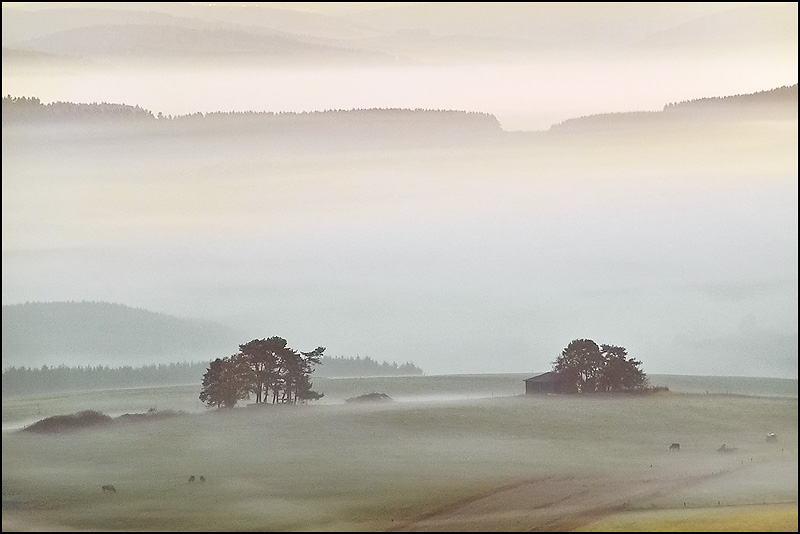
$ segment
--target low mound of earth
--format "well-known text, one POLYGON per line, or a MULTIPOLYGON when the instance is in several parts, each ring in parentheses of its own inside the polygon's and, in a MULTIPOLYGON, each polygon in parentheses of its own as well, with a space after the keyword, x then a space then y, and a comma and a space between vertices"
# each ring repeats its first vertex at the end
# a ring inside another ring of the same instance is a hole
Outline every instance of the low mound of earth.
POLYGON ((170 410, 161 410, 151 409, 145 413, 126 413, 114 418, 100 412, 92 410, 87 410, 73 414, 52 416, 38 421, 21 429, 23 431, 43 434, 67 432, 104 426, 117 422, 122 423, 130 423, 156 420, 180 416, 185 412, 170 410))
POLYGON ((392 402, 393 400, 388 394, 382 393, 373 392, 373 393, 364 394, 357 397, 349 398, 344 401, 347 403, 377 403, 392 402))

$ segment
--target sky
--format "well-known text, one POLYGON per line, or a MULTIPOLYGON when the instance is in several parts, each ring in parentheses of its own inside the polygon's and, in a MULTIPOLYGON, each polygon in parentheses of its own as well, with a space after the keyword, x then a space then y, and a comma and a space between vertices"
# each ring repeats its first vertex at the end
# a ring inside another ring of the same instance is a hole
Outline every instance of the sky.
MULTIPOLYGON (((253 337, 282 336, 299 349, 327 346, 330 354, 415 363, 430 373, 543 372, 572 338, 623 345, 652 373, 797 377, 797 121, 766 121, 719 129, 566 137, 521 136, 504 145, 432 146, 352 150, 288 144, 242 135, 102 139, 82 131, 39 138, 16 137, 3 125, 3 305, 38 300, 103 300, 225 324, 253 337)), ((775 3, 523 4, 334 3, 180 4, 114 3, 98 6, 3 2, 3 93, 54 101, 126 103, 170 115, 229 110, 288 111, 377 108, 450 109, 492 113, 505 131, 542 131, 567 119, 599 113, 661 110, 667 102, 749 93, 797 83, 797 5, 775 3)))

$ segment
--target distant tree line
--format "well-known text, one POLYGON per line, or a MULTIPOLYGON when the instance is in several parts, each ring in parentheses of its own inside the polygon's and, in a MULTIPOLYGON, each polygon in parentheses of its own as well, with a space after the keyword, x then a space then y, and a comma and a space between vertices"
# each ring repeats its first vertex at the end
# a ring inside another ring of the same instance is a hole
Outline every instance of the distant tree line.
POLYGON ((731 107, 751 105, 764 105, 788 103, 797 103, 798 93, 798 84, 790 86, 782 86, 774 89, 745 94, 739 94, 720 97, 707 97, 665 104, 664 111, 694 111, 705 108, 711 109, 723 107, 731 107))
POLYGON ((323 367, 319 369, 317 376, 332 377, 353 377, 376 376, 396 376, 419 375, 423 375, 423 370, 410 361, 399 365, 395 362, 379 362, 368 357, 343 357, 323 357, 322 362, 323 367))
POLYGON ((2 100, 2 121, 11 120, 31 121, 42 120, 128 120, 154 119, 152 112, 136 106, 108 103, 75 103, 58 101, 47 104, 43 104, 38 97, 14 97, 7 94, 2 100))
POLYGON ((646 375, 639 367, 643 362, 628 357, 625 347, 604 344, 599 346, 591 339, 576 339, 569 343, 553 363, 553 370, 559 375, 566 393, 627 392, 647 389, 648 383, 646 375))
POLYGON ((129 366, 111 367, 102 365, 92 366, 43 366, 39 368, 11 367, 2 371, 2 396, 8 396, 43 394, 62 392, 133 387, 147 387, 173 385, 194 384, 208 362, 189 363, 185 362, 134 367, 129 366))
MULTIPOLYGON (((145 387, 195 384, 198 376, 202 375, 209 365, 206 361, 137 366, 74 366, 10 367, 2 371, 2 396, 12 396, 133 387, 145 387)), ((397 363, 379 362, 368 357, 336 357, 322 356, 320 363, 321 367, 316 369, 315 376, 324 377, 402 376, 423 374, 423 370, 409 361, 399 366, 397 363)))
POLYGON ((234 111, 198 112, 180 115, 155 114, 149 110, 136 106, 103 102, 99 103, 77 103, 57 101, 47 104, 42 103, 38 97, 15 97, 7 94, 2 100, 2 112, 3 120, 35 120, 42 119, 65 120, 100 119, 104 120, 119 119, 140 119, 156 121, 207 121, 237 118, 246 118, 285 123, 312 120, 325 119, 348 120, 352 121, 401 120, 427 121, 434 117, 438 121, 446 120, 460 124, 466 119, 471 124, 481 124, 497 130, 501 129, 499 121, 490 113, 472 111, 422 108, 386 108, 330 109, 320 111, 282 112, 260 111, 234 111))
POLYGON ((551 126, 550 130, 564 132, 581 129, 632 128, 651 124, 670 125, 683 128, 686 120, 715 118, 720 119, 753 116, 762 117, 796 117, 798 96, 798 84, 747 94, 742 94, 720 97, 712 97, 669 103, 665 105, 662 111, 637 111, 596 114, 567 119, 551 126))

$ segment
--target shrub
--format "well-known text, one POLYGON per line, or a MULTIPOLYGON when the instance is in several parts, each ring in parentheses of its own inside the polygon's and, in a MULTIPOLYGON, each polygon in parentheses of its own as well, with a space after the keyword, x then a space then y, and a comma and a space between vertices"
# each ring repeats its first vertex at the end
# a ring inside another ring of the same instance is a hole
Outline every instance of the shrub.
POLYGON ((185 412, 172 410, 156 410, 155 408, 151 408, 145 413, 126 413, 116 418, 116 421, 123 422, 133 422, 159 420, 185 415, 185 412))
POLYGON ((41 433, 53 433, 106 425, 114 421, 111 417, 100 412, 92 410, 86 410, 74 414, 53 416, 41 420, 28 426, 23 429, 25 431, 41 433))
POLYGON ((386 394, 382 393, 373 392, 373 393, 364 394, 357 397, 350 398, 345 400, 346 403, 352 403, 375 402, 391 402, 393 399, 386 394))

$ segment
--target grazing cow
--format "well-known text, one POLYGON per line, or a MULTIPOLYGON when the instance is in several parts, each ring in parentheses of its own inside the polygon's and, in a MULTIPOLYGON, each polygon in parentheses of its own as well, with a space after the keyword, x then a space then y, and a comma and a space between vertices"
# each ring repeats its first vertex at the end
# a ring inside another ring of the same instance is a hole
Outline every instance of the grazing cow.
POLYGON ((680 449, 680 444, 678 443, 672 443, 669 448, 671 450, 675 450, 679 451, 680 449))
POLYGON ((116 490, 114 486, 112 485, 103 485, 102 488, 103 493, 116 493, 116 490))
POLYGON ((190 483, 194 483, 195 481, 195 476, 193 475, 189 477, 188 482, 190 483))
POLYGON ((718 452, 723 453, 730 453, 734 452, 738 450, 738 448, 727 447, 726 444, 723 443, 721 447, 718 450, 718 452))
POLYGON ((199 478, 200 483, 205 483, 206 481, 205 477, 202 474, 199 478))
POLYGON ((777 436, 775 433, 771 432, 767 434, 766 441, 769 442, 776 442, 777 440, 777 436))

